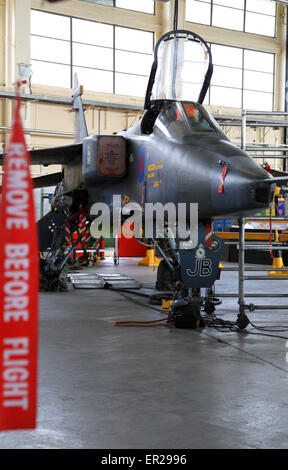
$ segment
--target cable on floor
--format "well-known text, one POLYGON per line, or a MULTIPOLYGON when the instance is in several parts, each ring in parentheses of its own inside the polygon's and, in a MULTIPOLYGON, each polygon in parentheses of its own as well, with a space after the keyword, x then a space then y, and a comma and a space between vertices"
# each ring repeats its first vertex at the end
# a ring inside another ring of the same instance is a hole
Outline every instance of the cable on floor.
POLYGON ((231 347, 239 351, 259 360, 279 370, 288 374, 288 370, 285 369, 280 366, 277 365, 253 353, 251 353, 245 350, 226 341, 222 339, 215 337, 212 335, 202 330, 195 330, 195 331, 208 337, 218 342, 222 343, 231 347))
MULTIPOLYGON (((273 325, 269 327, 265 327, 257 326, 249 320, 249 324, 256 329, 265 331, 265 332, 257 333, 250 330, 244 329, 239 328, 236 322, 232 321, 224 320, 220 318, 213 314, 211 317, 211 319, 205 318, 207 328, 214 328, 220 332, 231 332, 238 333, 246 335, 250 334, 251 335, 264 336, 279 339, 283 339, 287 341, 288 337, 277 335, 269 334, 269 332, 279 332, 288 330, 288 326, 284 325, 273 325), (283 328, 277 330, 272 328, 283 328)), ((149 298, 150 296, 147 294, 138 292, 130 291, 125 290, 125 293, 121 289, 109 288, 111 290, 116 292, 120 295, 140 306, 148 309, 157 311, 160 315, 162 314, 161 310, 134 299, 130 296, 126 294, 127 292, 149 298)), ((150 322, 139 322, 140 324, 137 323, 137 321, 128 321, 124 322, 120 325, 121 322, 116 322, 114 326, 146 326, 144 325, 150 322)), ((171 326, 175 324, 174 322, 167 322, 162 325, 158 326, 171 326)), ((162 321, 166 321, 163 318, 162 321)))
MULTIPOLYGON (((158 312, 160 314, 162 314, 161 310, 152 306, 146 304, 142 302, 140 302, 128 295, 126 295, 126 291, 125 289, 125 294, 121 289, 109 288, 109 290, 113 291, 124 297, 129 300, 138 305, 142 307, 144 307, 150 310, 154 310, 158 312)), ((147 296, 143 294, 143 296, 144 296, 146 297, 147 296)), ((133 293, 134 295, 134 292, 133 293)))
POLYGON ((115 321, 114 326, 119 326, 138 327, 153 327, 166 326, 164 327, 170 326, 174 324, 174 322, 168 322, 168 317, 165 319, 162 318, 158 320, 146 321, 122 321, 116 322, 115 321), (163 321, 166 320, 165 322, 163 321))

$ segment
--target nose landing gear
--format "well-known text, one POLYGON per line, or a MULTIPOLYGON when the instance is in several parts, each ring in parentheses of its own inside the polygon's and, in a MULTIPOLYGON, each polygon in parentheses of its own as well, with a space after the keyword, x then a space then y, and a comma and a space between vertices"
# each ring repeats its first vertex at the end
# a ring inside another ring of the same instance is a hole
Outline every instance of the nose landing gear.
MULTIPOLYGON (((205 327, 205 320, 201 314, 201 308, 203 307, 205 314, 212 317, 215 310, 215 306, 221 302, 213 296, 213 286, 215 282, 220 276, 220 270, 219 265, 224 245, 222 240, 213 234, 211 230, 207 230, 207 225, 211 226, 211 222, 199 222, 198 229, 198 243, 194 248, 184 240, 177 239, 177 255, 174 254, 174 270, 172 274, 170 262, 170 268, 166 268, 166 277, 169 281, 169 287, 173 285, 172 278, 173 276, 175 281, 174 298, 168 320, 173 322, 177 328, 198 328, 205 327), (201 298, 201 288, 206 288, 206 295, 204 299, 201 298)), ((164 279, 164 264, 159 273, 159 278, 164 279)), ((159 288, 160 282, 157 283, 159 288)))

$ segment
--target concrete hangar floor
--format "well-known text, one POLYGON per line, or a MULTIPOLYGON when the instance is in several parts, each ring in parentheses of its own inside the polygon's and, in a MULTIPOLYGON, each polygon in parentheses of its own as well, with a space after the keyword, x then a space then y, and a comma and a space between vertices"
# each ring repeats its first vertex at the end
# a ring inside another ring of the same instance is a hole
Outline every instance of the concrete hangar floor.
MULTIPOLYGON (((210 328, 199 331, 178 329, 171 327, 145 328, 116 327, 113 322, 127 320, 154 320, 159 318, 159 313, 152 309, 145 298, 131 296, 138 304, 114 292, 107 290, 79 290, 70 286, 68 293, 40 293, 39 397, 38 424, 36 431, 1 432, 0 449, 101 449, 138 448, 142 449, 269 448, 287 448, 288 442, 288 364, 286 360, 288 331, 270 333, 284 338, 220 331, 210 328)), ((121 272, 135 277, 147 287, 155 287, 156 274, 151 267, 136 267, 138 259, 122 259, 116 268, 109 257, 95 268, 84 268, 82 272, 121 272)), ((254 311, 247 315, 257 326, 288 325, 287 311, 254 311)), ((235 321, 237 314, 237 299, 229 298, 217 307, 217 316, 235 321)), ((216 287, 219 292, 235 292, 237 288, 237 272, 224 272, 216 287)), ((275 280, 268 283, 274 293, 282 293, 288 282, 275 280)), ((267 283, 255 281, 251 292, 267 292, 267 283)), ((261 303, 271 303, 271 299, 261 299, 261 303)), ((286 302, 280 298, 272 300, 276 303, 286 302)), ((250 330, 261 334, 261 330, 250 330)))

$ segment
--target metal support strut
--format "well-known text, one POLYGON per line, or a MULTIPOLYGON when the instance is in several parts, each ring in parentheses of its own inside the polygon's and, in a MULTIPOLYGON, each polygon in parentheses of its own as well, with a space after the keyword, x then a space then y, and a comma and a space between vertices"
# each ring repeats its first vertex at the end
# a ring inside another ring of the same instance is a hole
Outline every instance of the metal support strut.
POLYGON ((238 281, 239 297, 238 301, 239 307, 239 313, 237 319, 237 325, 241 328, 245 328, 249 324, 249 320, 245 313, 245 300, 244 287, 244 283, 245 275, 244 277, 245 267, 245 220, 242 218, 238 220, 239 226, 239 274, 238 281))

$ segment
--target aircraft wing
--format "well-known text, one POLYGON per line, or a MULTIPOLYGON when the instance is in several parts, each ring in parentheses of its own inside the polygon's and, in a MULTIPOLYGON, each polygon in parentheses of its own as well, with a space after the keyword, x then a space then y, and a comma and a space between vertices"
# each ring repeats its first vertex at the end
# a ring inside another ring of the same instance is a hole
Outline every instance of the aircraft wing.
MULTIPOLYGON (((54 173, 33 178, 33 189, 37 189, 42 188, 55 186, 62 181, 63 177, 62 171, 57 173, 54 173)), ((2 192, 2 186, 0 186, 0 195, 2 192)))
POLYGON ((55 186, 62 181, 63 177, 62 171, 58 173, 55 173, 33 178, 33 183, 34 189, 37 189, 47 187, 55 186))
POLYGON ((261 180, 261 183, 265 182, 266 183, 271 184, 275 184, 288 183, 288 175, 284 176, 274 177, 270 178, 261 180))
POLYGON ((283 171, 271 169, 272 170, 270 170, 273 177, 288 177, 288 173, 283 171))
MULTIPOLYGON (((31 162, 32 165, 43 165, 45 166, 58 164, 60 165, 64 165, 74 160, 80 159, 82 156, 82 143, 59 147, 46 148, 42 149, 30 150, 31 162)), ((0 165, 2 165, 4 158, 4 154, 0 152, 0 165)))

